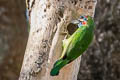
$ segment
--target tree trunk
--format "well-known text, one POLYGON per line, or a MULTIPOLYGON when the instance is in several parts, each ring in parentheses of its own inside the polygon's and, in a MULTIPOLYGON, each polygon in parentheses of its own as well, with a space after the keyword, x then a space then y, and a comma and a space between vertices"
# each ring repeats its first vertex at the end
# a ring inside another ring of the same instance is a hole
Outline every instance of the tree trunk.
POLYGON ((25 2, 27 2, 30 18, 30 24, 31 26, 30 31, 29 38, 26 50, 22 67, 20 75, 19 80, 77 80, 77 75, 79 70, 80 60, 80 56, 79 58, 63 68, 60 72, 59 76, 55 77, 51 77, 50 75, 50 71, 55 61, 60 57, 62 50, 62 41, 64 38, 65 34, 62 34, 67 31, 67 27, 71 20, 78 18, 81 15, 87 15, 94 16, 94 12, 96 3, 96 0, 79 0, 81 1, 75 0, 47 0, 29 0, 25 2))

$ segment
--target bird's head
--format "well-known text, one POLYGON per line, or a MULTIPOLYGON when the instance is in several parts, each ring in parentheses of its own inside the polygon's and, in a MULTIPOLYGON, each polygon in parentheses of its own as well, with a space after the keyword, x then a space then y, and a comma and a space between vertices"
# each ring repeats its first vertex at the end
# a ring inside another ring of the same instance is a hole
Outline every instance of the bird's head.
POLYGON ((89 16, 79 16, 81 17, 77 20, 79 21, 78 26, 81 27, 82 26, 86 26, 87 25, 88 17, 89 16))
POLYGON ((78 26, 79 27, 87 25, 88 17, 89 16, 79 16, 81 17, 77 20, 73 20, 72 24, 73 22, 73 24, 77 24, 78 26))

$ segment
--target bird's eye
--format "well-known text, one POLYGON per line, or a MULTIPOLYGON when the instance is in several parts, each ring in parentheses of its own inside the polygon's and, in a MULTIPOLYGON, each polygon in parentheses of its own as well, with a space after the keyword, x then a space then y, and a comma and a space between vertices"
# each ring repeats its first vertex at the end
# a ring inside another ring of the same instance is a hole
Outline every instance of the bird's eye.
POLYGON ((84 18, 85 21, 87 21, 87 18, 84 18))

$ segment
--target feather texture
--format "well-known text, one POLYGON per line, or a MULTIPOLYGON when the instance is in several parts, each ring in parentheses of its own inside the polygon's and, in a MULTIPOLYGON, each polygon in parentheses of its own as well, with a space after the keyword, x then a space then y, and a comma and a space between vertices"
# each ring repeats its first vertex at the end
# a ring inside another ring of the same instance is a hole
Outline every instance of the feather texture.
POLYGON ((84 18, 83 21, 86 20, 87 20, 86 23, 88 24, 82 24, 82 26, 80 22, 78 25, 79 28, 67 39, 63 40, 63 51, 61 56, 59 60, 57 60, 52 69, 50 73, 51 76, 55 76, 59 74, 59 70, 69 63, 76 59, 78 57, 87 49, 93 38, 94 30, 94 22, 93 20, 89 15, 87 19, 84 19, 87 17, 82 17, 84 18))

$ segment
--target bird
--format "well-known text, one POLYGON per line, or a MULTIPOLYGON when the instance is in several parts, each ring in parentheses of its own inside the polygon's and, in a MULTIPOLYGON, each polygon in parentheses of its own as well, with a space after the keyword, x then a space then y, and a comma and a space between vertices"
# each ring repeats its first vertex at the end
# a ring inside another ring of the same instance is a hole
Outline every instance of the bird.
POLYGON ((90 16, 80 16, 77 20, 73 20, 73 22, 72 23, 77 25, 78 29, 68 38, 63 40, 63 41, 62 45, 63 49, 61 56, 54 64, 52 70, 51 68, 50 74, 51 76, 55 76, 59 75, 59 71, 65 66, 73 61, 77 58, 85 52, 83 51, 86 51, 93 39, 94 35, 94 30, 95 26, 93 18, 90 16))

